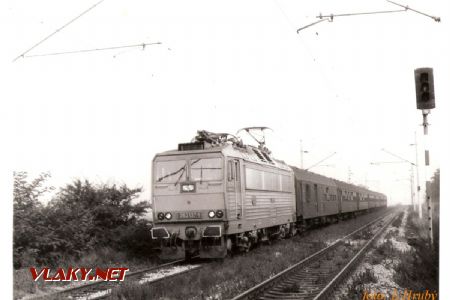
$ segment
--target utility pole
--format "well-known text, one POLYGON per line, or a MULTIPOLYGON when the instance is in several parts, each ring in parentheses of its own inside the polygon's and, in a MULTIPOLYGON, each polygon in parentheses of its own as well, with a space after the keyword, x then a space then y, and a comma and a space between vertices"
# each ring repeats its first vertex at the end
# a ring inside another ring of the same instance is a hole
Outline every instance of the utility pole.
POLYGON ((414 175, 413 164, 411 164, 410 167, 410 179, 411 195, 411 203, 413 210, 415 210, 414 207, 414 175))
POLYGON ((417 195, 416 200, 417 198, 416 205, 416 206, 414 210, 419 212, 419 218, 422 219, 422 215, 421 198, 421 190, 419 172, 419 167, 418 148, 417 135, 417 131, 415 131, 415 143, 413 144, 409 144, 412 146, 414 145, 415 146, 416 162, 416 167, 417 187, 417 195))
POLYGON ((303 154, 305 153, 309 153, 308 151, 304 150, 303 149, 303 144, 301 139, 300 141, 300 161, 301 159, 300 163, 300 167, 302 170, 304 166, 303 161, 303 154))
POLYGON ((414 173, 413 168, 417 165, 408 160, 404 159, 404 158, 386 150, 383 147, 381 150, 401 160, 399 161, 392 161, 376 162, 372 162, 369 164, 376 165, 386 164, 401 163, 409 163, 410 165, 410 174, 409 179, 410 183, 410 187, 411 203, 412 207, 414 207, 414 173))

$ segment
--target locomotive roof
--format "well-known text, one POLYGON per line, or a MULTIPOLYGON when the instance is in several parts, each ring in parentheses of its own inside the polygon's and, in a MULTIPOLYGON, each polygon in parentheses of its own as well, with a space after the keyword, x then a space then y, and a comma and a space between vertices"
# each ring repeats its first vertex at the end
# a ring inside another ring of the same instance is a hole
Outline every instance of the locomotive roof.
POLYGON ((226 144, 210 145, 205 149, 181 151, 179 150, 171 150, 156 154, 155 158, 159 156, 186 155, 196 154, 217 153, 221 153, 226 156, 229 156, 239 158, 256 163, 263 165, 270 166, 286 170, 292 170, 284 161, 273 158, 270 154, 255 147, 247 145, 239 146, 232 144, 224 143, 226 144))

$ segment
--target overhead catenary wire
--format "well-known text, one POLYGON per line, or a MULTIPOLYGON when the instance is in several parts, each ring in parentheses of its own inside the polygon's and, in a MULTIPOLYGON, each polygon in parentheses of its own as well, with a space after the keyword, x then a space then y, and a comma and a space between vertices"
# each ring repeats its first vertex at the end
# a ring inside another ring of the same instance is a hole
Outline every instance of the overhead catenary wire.
POLYGON ((77 16, 69 21, 47 36, 35 44, 27 50, 22 53, 16 57, 13 61, 14 62, 20 58, 24 58, 26 54, 37 47, 57 33, 59 32, 71 24, 90 11, 99 5, 106 0, 100 0, 77 16))
MULTIPOLYGON (((309 46, 301 39, 296 39, 306 50, 313 62, 317 64, 319 72, 324 81, 325 84, 329 92, 335 93, 338 94, 336 89, 332 84, 322 66, 320 62, 316 60, 309 46)), ((293 23, 281 6, 277 1, 278 0, 273 0, 273 1, 280 11, 281 13, 284 17, 287 23, 292 29, 296 28, 295 24, 293 23)))
POLYGON ((128 45, 118 46, 100 48, 86 49, 77 50, 60 52, 48 53, 29 55, 24 55, 23 58, 31 58, 36 57, 51 56, 58 55, 71 54, 82 53, 98 51, 113 50, 125 48, 142 47, 143 51, 144 50, 146 46, 153 45, 159 45, 163 43, 159 42, 154 42, 152 43, 145 43, 128 45))
MULTIPOLYGON (((321 19, 321 20, 314 22, 298 29, 297 28, 297 33, 302 30, 317 24, 327 20, 328 19, 321 19)), ((330 21, 329 19, 328 21, 330 21)))
POLYGON ((325 15, 319 14, 319 15, 315 17, 320 19, 320 20, 307 25, 297 29, 297 34, 302 30, 317 24, 325 20, 328 20, 329 22, 333 22, 334 18, 339 17, 356 16, 361 15, 384 14, 391 13, 406 12, 409 10, 423 15, 431 18, 437 22, 440 22, 440 17, 435 17, 411 8, 408 6, 402 5, 389 0, 385 0, 388 2, 395 5, 402 7, 404 9, 398 10, 385 10, 381 11, 361 12, 353 13, 333 14, 325 15))
POLYGON ((430 18, 431 18, 437 22, 439 22, 441 21, 440 17, 432 16, 417 10, 413 9, 408 6, 403 5, 389 0, 385 0, 388 2, 401 7, 405 8, 405 10, 410 10, 419 14, 421 14, 430 18))
POLYGON ((349 16, 365 15, 380 14, 393 13, 402 12, 406 12, 407 10, 408 9, 403 9, 401 10, 389 10, 381 11, 363 12, 353 13, 333 14, 325 15, 319 14, 319 15, 315 17, 320 19, 320 20, 307 25, 297 29, 297 34, 302 30, 322 22, 328 20, 329 22, 333 22, 334 18, 338 17, 349 16))
POLYGON ((324 18, 328 18, 332 21, 334 17, 351 16, 363 15, 382 14, 388 13, 405 12, 408 10, 406 9, 402 9, 400 10, 389 10, 381 11, 363 12, 351 13, 337 14, 323 15, 321 14, 318 16, 315 17, 321 19, 324 18))

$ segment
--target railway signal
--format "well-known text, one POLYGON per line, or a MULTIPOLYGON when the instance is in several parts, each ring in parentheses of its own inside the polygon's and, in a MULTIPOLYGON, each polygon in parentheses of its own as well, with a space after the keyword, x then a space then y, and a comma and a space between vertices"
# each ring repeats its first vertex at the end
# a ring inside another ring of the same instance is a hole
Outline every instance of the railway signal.
MULTIPOLYGON (((428 129, 428 115, 430 114, 431 110, 435 108, 435 100, 434 81, 433 68, 418 68, 414 70, 416 93, 416 105, 417 109, 422 110, 423 119, 424 135, 425 163, 424 170, 425 168, 425 178, 428 179, 427 177, 430 159, 430 154, 427 143, 428 129)), ((425 192, 426 196, 426 203, 428 214, 428 233, 430 244, 433 248, 433 228, 432 223, 433 205, 430 192, 427 187, 425 192)), ((421 203, 419 198, 419 212, 421 212, 421 203)), ((428 180, 425 185, 428 186, 428 180)))
POLYGON ((417 109, 431 109, 435 108, 434 82, 433 72, 433 68, 419 68, 414 71, 415 76, 416 96, 416 103, 417 109))

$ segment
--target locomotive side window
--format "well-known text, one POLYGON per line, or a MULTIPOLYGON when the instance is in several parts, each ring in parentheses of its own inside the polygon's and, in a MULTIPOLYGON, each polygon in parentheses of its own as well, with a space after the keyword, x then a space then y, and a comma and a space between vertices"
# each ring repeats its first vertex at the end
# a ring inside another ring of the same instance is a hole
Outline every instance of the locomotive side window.
POLYGON ((291 177, 286 175, 280 174, 259 170, 253 169, 254 168, 245 167, 246 188, 249 189, 261 190, 283 192, 292 192, 292 184, 291 177))
POLYGON ((186 171, 187 166, 186 161, 182 160, 175 161, 164 161, 156 162, 155 183, 174 183, 186 180, 186 171))
POLYGON ((264 190, 278 191, 279 189, 279 180, 277 180, 279 175, 267 172, 263 172, 264 179, 263 180, 263 184, 264 190))
POLYGON ((281 191, 286 192, 291 192, 292 190, 292 186, 291 177, 286 175, 280 175, 281 177, 281 183, 282 183, 281 187, 281 191))
POLYGON ((190 161, 190 165, 191 173, 190 179, 194 181, 201 181, 222 180, 222 160, 219 158, 203 158, 201 159, 194 159, 190 161))
POLYGON ((262 190, 263 188, 263 177, 262 171, 246 167, 245 169, 246 183, 246 188, 249 189, 253 189, 262 190))

